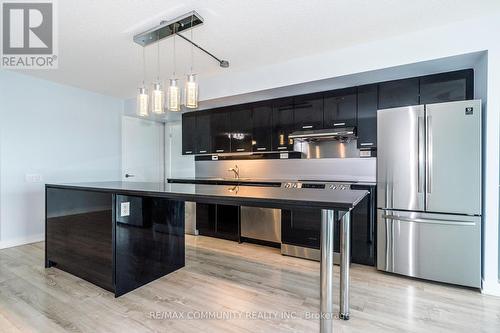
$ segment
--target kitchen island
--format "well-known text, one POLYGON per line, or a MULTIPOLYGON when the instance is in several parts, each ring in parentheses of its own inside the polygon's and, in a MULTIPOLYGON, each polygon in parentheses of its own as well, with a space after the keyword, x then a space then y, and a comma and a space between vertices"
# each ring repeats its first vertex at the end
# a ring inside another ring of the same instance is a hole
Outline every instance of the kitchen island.
POLYGON ((46 267, 54 266, 91 282, 119 296, 181 268, 185 265, 184 223, 184 202, 191 202, 286 209, 295 208, 316 208, 322 210, 321 236, 321 282, 320 286, 321 300, 321 332, 332 332, 333 308, 333 233, 335 211, 341 218, 341 231, 340 318, 349 319, 349 267, 350 211, 367 195, 367 191, 353 190, 320 192, 309 189, 298 190, 272 187, 156 183, 124 182, 97 182, 73 184, 46 184, 46 267))

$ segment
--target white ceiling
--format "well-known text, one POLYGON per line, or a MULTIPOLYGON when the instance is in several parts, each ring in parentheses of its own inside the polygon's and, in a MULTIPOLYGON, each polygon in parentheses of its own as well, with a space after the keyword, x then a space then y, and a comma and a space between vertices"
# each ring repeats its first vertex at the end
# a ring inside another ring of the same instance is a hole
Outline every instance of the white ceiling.
MULTIPOLYGON (((216 75, 222 71, 242 71, 310 54, 334 50, 360 43, 389 37, 487 14, 500 9, 500 1, 495 0, 254 0, 148 0, 59 0, 59 69, 46 71, 26 71, 27 74, 121 98, 133 97, 142 78, 142 47, 132 42, 133 35, 155 26, 162 20, 169 20, 195 9, 204 19, 205 23, 194 30, 194 40, 219 57, 230 61, 231 66, 227 69, 220 68, 214 60, 195 50, 194 71, 200 75, 208 76, 216 75)), ((173 67, 172 60, 173 38, 160 42, 161 66, 161 76, 166 79, 170 77, 173 67)), ((189 69, 190 47, 186 42, 177 38, 177 74, 182 78, 189 69)), ((157 71, 157 46, 153 45, 146 48, 147 81, 153 80, 157 71)))

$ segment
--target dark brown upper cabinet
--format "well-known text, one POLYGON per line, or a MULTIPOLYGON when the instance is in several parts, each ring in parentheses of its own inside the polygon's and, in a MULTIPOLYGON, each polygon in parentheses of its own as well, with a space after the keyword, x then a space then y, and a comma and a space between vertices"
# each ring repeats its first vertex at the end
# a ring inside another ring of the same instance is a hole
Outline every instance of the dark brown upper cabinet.
POLYGON ((420 78, 420 104, 426 104, 466 100, 474 99, 474 89, 473 78, 474 74, 473 69, 466 69, 468 70, 463 70, 427 76, 420 78))
POLYGON ((228 110, 224 108, 214 110, 210 118, 211 126, 212 141, 211 148, 211 152, 216 153, 227 153, 231 151, 231 131, 230 114, 228 110))
POLYGON ((254 104, 252 109, 253 131, 253 152, 263 152, 272 150, 272 134, 273 130, 272 123, 272 104, 269 100, 264 102, 254 104))
POLYGON ((283 98, 275 101, 273 105, 272 120, 273 125, 272 140, 272 151, 289 151, 293 150, 293 140, 288 137, 290 133, 294 131, 294 107, 293 98, 283 98))
POLYGON ((196 113, 192 112, 190 113, 186 113, 182 115, 182 153, 185 155, 189 155, 196 154, 195 146, 196 120, 196 113))
POLYGON ((252 152, 252 112, 251 105, 241 105, 243 106, 229 107, 228 108, 230 116, 231 128, 231 152, 252 152))
POLYGON ((378 99, 378 84, 372 84, 358 87, 357 100, 357 133, 358 137, 357 144, 358 148, 376 148, 377 132, 377 121, 378 99))
POLYGON ((406 79, 384 82, 379 84, 379 98, 378 107, 381 109, 418 105, 419 103, 419 78, 409 78, 411 79, 406 79))
POLYGON ((356 126, 357 100, 357 94, 355 86, 354 88, 349 88, 332 91, 324 94, 324 127, 326 128, 345 127, 356 126))
POLYGON ((294 130, 308 130, 319 129, 323 128, 323 116, 324 104, 323 93, 317 93, 315 94, 311 94, 294 97, 293 101, 294 113, 294 130))

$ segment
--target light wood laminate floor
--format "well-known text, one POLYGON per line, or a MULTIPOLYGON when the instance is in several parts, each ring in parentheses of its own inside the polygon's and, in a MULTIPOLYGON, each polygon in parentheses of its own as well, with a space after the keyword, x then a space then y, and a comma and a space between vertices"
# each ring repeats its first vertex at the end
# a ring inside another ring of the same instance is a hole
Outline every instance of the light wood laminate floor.
MULTIPOLYGON (((280 255, 279 250, 250 244, 242 244, 210 238, 187 236, 186 267, 119 298, 89 283, 55 268, 44 269, 44 242, 0 250, 0 332, 8 332, 241 332, 319 332, 319 320, 310 318, 319 310, 319 263, 280 255), (201 315, 219 318, 200 320, 201 315)), ((334 321, 334 332, 500 332, 500 298, 482 295, 478 291, 421 281, 378 272, 373 268, 353 264, 351 284, 351 321, 334 321)), ((335 267, 336 283, 338 287, 338 267, 335 267)), ((334 300, 338 301, 338 288, 334 300)))

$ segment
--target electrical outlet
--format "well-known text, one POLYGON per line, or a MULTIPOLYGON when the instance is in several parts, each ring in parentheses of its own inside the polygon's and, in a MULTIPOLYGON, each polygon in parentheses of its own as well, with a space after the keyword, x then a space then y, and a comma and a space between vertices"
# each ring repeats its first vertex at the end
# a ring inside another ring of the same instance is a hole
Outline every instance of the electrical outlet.
POLYGON ((121 217, 125 217, 130 215, 130 202, 122 202, 120 206, 120 215, 121 217))
POLYGON ((37 183, 42 182, 42 175, 38 174, 26 174, 25 177, 25 181, 29 183, 37 183))

